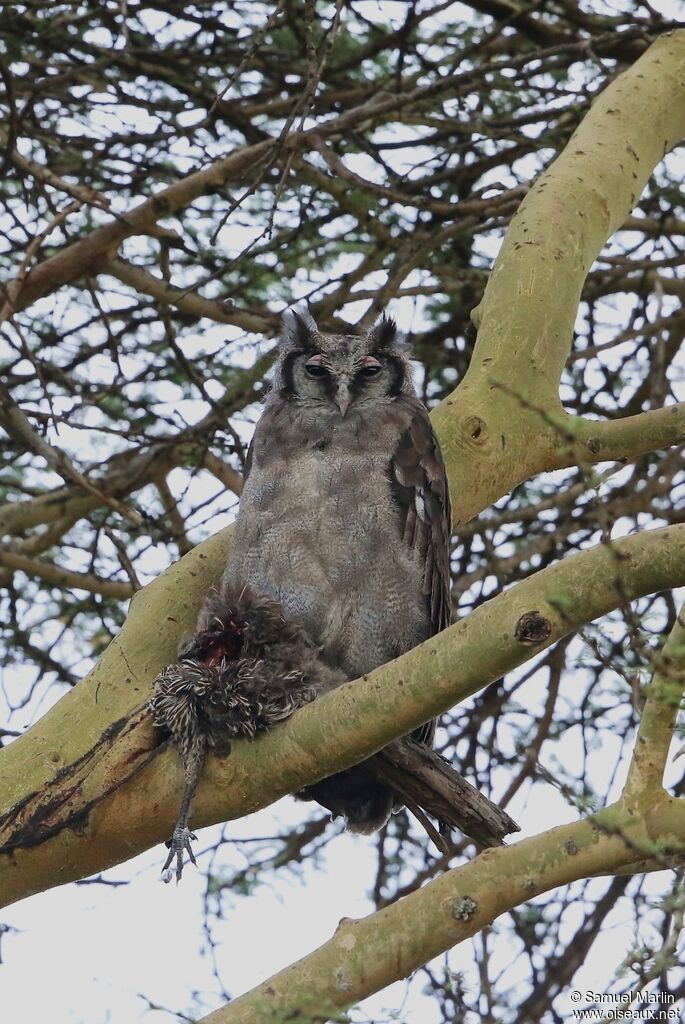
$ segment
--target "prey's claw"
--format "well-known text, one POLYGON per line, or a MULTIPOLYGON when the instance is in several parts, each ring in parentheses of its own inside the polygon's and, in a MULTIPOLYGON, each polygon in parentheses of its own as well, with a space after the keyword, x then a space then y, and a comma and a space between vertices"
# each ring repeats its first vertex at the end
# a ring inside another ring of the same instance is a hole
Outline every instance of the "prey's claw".
POLYGON ((167 844, 169 848, 169 853, 162 869, 162 878, 165 883, 170 882, 174 872, 169 868, 175 857, 176 863, 175 875, 177 882, 181 880, 184 860, 184 852, 187 852, 191 863, 196 866, 196 860, 190 843, 198 838, 186 826, 176 826, 171 839, 167 844))

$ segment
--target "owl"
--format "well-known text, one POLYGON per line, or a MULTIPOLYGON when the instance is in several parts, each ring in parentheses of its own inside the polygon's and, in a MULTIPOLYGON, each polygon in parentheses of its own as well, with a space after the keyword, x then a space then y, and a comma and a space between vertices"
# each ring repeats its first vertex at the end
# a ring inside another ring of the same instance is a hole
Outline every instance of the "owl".
MULTIPOLYGON (((234 541, 223 583, 237 592, 245 586, 277 603, 288 620, 297 623, 339 680, 353 680, 400 655, 446 627, 450 621, 449 572, 450 502, 444 463, 426 409, 416 395, 407 358, 393 320, 384 316, 365 336, 321 333, 308 312, 286 314, 273 384, 250 446, 234 541)), ((298 796, 319 801, 354 832, 370 833, 384 826, 397 801, 394 793, 369 774, 362 764, 308 787, 298 796)), ((429 721, 413 735, 430 744, 435 724, 429 721)))

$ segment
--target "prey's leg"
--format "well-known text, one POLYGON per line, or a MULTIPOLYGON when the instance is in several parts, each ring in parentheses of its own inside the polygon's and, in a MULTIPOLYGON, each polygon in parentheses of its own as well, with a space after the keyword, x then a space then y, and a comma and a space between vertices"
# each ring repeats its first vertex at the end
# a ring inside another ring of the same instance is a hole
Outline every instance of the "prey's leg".
POLYGON ((193 799, 197 788, 205 757, 206 739, 199 731, 192 729, 185 738, 186 742, 179 744, 184 767, 185 787, 179 815, 170 840, 168 841, 169 853, 162 869, 162 878, 167 884, 175 874, 177 884, 182 875, 185 853, 187 853, 191 863, 196 866, 196 861, 190 842, 196 840, 196 836, 188 827, 193 799), (175 859, 175 872, 170 868, 175 859))

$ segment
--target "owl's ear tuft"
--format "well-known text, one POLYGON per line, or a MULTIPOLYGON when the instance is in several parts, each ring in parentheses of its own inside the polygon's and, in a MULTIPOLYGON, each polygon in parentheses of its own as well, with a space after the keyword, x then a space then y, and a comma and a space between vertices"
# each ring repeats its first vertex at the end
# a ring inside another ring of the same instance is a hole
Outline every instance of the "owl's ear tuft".
POLYGON ((280 344, 282 349, 302 348, 306 350, 315 348, 318 329, 313 317, 306 307, 302 306, 299 310, 292 309, 286 310, 283 316, 280 344))
POLYGON ((404 349, 406 346, 404 335, 398 331, 395 319, 390 317, 384 312, 381 318, 371 329, 369 333, 369 339, 374 350, 383 351, 391 349, 404 349))

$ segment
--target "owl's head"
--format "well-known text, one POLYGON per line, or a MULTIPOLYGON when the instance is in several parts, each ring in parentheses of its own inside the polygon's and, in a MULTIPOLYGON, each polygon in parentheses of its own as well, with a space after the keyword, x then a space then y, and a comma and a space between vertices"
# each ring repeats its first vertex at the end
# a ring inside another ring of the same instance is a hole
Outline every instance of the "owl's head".
POLYGON ((336 410, 344 418, 352 408, 380 401, 390 401, 402 395, 414 395, 409 363, 402 346, 394 320, 385 316, 363 336, 320 333, 310 313, 288 311, 284 317, 279 360, 276 367, 274 387, 284 397, 309 406, 326 406, 336 410))

